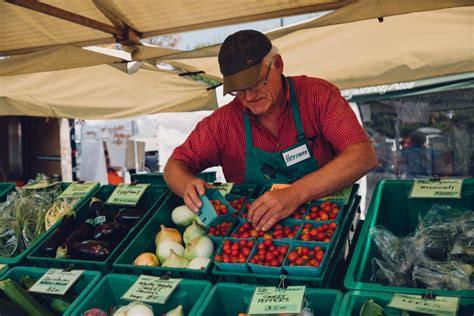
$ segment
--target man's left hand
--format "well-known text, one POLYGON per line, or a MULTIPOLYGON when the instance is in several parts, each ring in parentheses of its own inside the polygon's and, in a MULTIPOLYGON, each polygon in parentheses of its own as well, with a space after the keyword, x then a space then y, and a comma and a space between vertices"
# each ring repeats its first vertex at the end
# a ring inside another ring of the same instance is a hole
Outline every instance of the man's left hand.
POLYGON ((300 204, 291 189, 291 187, 267 192, 254 201, 249 208, 248 219, 258 230, 266 231, 282 219, 286 218, 294 212, 300 204))

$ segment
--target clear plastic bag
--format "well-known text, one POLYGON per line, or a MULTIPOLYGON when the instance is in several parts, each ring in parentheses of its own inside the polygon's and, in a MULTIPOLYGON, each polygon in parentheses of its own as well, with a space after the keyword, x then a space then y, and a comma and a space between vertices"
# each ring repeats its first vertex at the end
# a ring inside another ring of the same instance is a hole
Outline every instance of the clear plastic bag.
POLYGON ((394 286, 422 287, 455 290, 474 288, 472 280, 472 268, 470 264, 474 263, 474 211, 458 209, 443 205, 434 205, 421 220, 412 235, 401 238, 394 235, 384 227, 376 226, 370 230, 370 235, 379 253, 378 257, 372 260, 372 273, 371 281, 394 286))
POLYGON ((375 244, 380 254, 380 259, 375 257, 372 261, 372 271, 374 272, 371 281, 394 286, 412 286, 412 281, 410 277, 411 267, 411 262, 407 258, 404 247, 403 240, 397 237, 384 227, 380 226, 375 226, 370 230, 369 234, 372 240, 375 244))
POLYGON ((470 265, 463 264, 456 261, 443 262, 439 262, 428 260, 426 260, 414 266, 412 276, 418 287, 438 289, 457 290, 462 290, 470 287, 470 277, 472 273, 472 269, 470 265))

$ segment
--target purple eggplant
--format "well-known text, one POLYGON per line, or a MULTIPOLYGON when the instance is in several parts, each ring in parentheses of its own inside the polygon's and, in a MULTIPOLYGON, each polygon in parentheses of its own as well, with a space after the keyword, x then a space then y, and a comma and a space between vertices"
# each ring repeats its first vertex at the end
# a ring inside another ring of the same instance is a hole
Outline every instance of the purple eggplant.
POLYGON ((95 225, 97 226, 109 221, 103 202, 99 199, 94 197, 89 205, 89 211, 93 220, 95 225))
POLYGON ((129 228, 133 227, 145 214, 146 212, 145 210, 129 209, 122 209, 114 213, 113 217, 114 221, 123 225, 129 228))
POLYGON ((109 222, 101 225, 95 228, 92 236, 94 240, 103 241, 108 243, 112 246, 117 245, 126 235, 128 231, 124 225, 117 223, 113 222, 109 222))
POLYGON ((72 250, 72 255, 75 259, 86 260, 102 261, 106 259, 109 255, 111 251, 110 245, 106 242, 94 240, 87 240, 80 243, 74 243, 72 250))
POLYGON ((70 213, 65 214, 61 220, 61 222, 56 230, 47 240, 44 244, 43 248, 43 252, 49 257, 54 257, 56 253, 58 247, 65 241, 69 234, 73 231, 74 227, 75 217, 75 212, 71 211, 70 213))
POLYGON ((56 254, 56 258, 67 258, 69 255, 69 253, 75 243, 81 242, 87 239, 89 239, 95 227, 92 219, 88 219, 83 223, 67 237, 65 241, 61 246, 57 248, 56 254))

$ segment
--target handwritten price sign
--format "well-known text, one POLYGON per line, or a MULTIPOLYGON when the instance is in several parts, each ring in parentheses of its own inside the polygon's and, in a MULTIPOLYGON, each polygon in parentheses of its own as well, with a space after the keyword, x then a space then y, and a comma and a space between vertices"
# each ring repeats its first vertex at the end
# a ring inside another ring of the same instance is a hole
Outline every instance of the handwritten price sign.
POLYGON ((270 287, 257 287, 254 292, 248 313, 252 315, 265 314, 294 313, 300 313, 302 306, 303 299, 305 291, 305 286, 291 286, 285 289, 270 287))
POLYGON ((107 204, 118 205, 132 205, 132 206, 136 205, 150 184, 138 184, 134 185, 128 184, 119 184, 113 192, 107 201, 107 204))
POLYGON ((165 304, 167 300, 172 293, 183 279, 169 279, 165 280, 158 277, 149 276, 145 275, 141 275, 128 291, 121 298, 125 300, 147 302, 152 303, 165 304))

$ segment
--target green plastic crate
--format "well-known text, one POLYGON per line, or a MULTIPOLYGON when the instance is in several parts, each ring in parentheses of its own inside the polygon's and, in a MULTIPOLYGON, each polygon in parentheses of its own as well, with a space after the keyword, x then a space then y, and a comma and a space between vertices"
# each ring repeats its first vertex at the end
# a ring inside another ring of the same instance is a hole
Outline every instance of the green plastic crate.
MULTIPOLYGON (((253 293, 257 287, 254 285, 231 283, 218 283, 213 288, 202 304, 196 315, 201 315, 206 316, 210 315, 229 316, 235 316, 241 313, 247 313, 253 293)), ((313 310, 314 315, 323 316, 334 316, 338 315, 339 307, 343 297, 342 293, 339 290, 306 288, 305 292, 305 296, 309 303, 309 307, 313 310)))
MULTIPOLYGON (((474 179, 464 179, 461 199, 408 199, 413 180, 386 180, 378 183, 375 190, 367 212, 367 216, 358 239, 349 267, 344 280, 344 286, 349 290, 399 292, 417 294, 425 293, 426 289, 403 287, 392 287, 370 282, 372 271, 371 261, 377 254, 376 247, 369 236, 370 229, 378 224, 387 228, 394 234, 398 236, 406 236, 414 231, 418 223, 418 216, 424 216, 434 203, 447 205, 474 210, 474 179)), ((451 291, 434 289, 433 293, 439 295, 470 297, 474 297, 474 290, 451 291)))
MULTIPOLYGON (((107 272, 112 268, 112 264, 115 259, 128 244, 129 241, 136 235, 158 207, 169 192, 166 186, 161 185, 151 185, 145 192, 138 203, 137 208, 141 208, 147 210, 146 214, 143 216, 127 234, 123 240, 119 243, 109 255, 107 259, 103 261, 99 261, 72 259, 58 259, 45 257, 42 249, 45 240, 38 244, 27 258, 29 263, 37 266, 44 267, 67 268, 72 266, 77 269, 98 270, 103 272, 107 272)), ((77 209, 77 214, 76 223, 83 223, 86 219, 90 218, 89 205, 91 197, 87 201, 77 209)), ((93 196, 99 198, 105 203, 116 187, 112 185, 103 185, 93 196)), ((105 204, 105 208, 109 212, 117 210, 123 207, 123 206, 105 204)))
MULTIPOLYGON (((49 236, 56 228, 59 224, 61 220, 59 220, 52 226, 35 240, 24 252, 14 257, 7 258, 5 257, 0 257, 0 264, 9 264, 10 266, 14 266, 24 262, 28 255, 40 244, 49 237, 49 236)), ((92 190, 85 196, 78 201, 73 207, 73 208, 77 210, 97 191, 99 187, 98 183, 97 186, 92 190)), ((71 183, 62 182, 60 186, 63 192, 71 183)), ((15 187, 13 187, 9 193, 13 191, 15 187)), ((4 197, 6 200, 6 195, 4 197)))
MULTIPOLYGON (((326 253, 326 264, 322 267, 321 275, 312 277, 306 276, 298 276, 290 275, 286 276, 286 281, 288 285, 305 285, 309 287, 329 287, 334 274, 337 273, 336 268, 341 261, 345 258, 345 249, 351 245, 355 234, 351 233, 352 228, 359 219, 360 215, 359 205, 361 199, 359 195, 354 198, 350 200, 347 209, 350 211, 344 213, 338 232, 334 236, 334 242, 332 246, 326 253)), ((258 284, 271 286, 279 284, 280 276, 266 274, 244 273, 229 272, 220 271, 216 266, 211 272, 221 280, 226 282, 258 284)))
MULTIPOLYGON (((365 302, 370 299, 373 299, 374 302, 379 305, 384 309, 389 302, 395 293, 383 292, 360 291, 356 291, 351 291, 345 294, 339 311, 339 315, 344 316, 359 316, 360 310, 365 302)), ((474 312, 474 299, 470 298, 460 298, 460 304, 457 315, 460 316, 472 316, 474 312)))
POLYGON ((258 194, 257 188, 257 184, 248 184, 245 183, 241 184, 234 184, 230 192, 230 194, 243 196, 249 198, 249 197, 253 197, 258 194))
MULTIPOLYGON (((74 311, 72 315, 79 316, 84 312, 93 308, 99 308, 107 312, 111 306, 126 305, 131 302, 120 299, 139 277, 135 275, 109 274, 103 278, 100 282, 85 298, 74 311)), ((194 316, 212 287, 210 282, 194 280, 182 280, 176 289, 165 304, 148 304, 152 306, 155 315, 161 315, 176 307, 183 304, 185 315, 194 316)))
MULTIPOLYGON (((184 204, 183 200, 176 195, 172 194, 165 200, 161 206, 150 219, 143 228, 129 244, 127 247, 115 261, 113 265, 115 272, 126 274, 134 274, 136 275, 143 274, 159 276, 163 275, 168 271, 172 277, 180 278, 199 279, 212 279, 211 270, 213 265, 212 258, 206 269, 198 270, 179 268, 171 268, 148 266, 136 266, 132 264, 137 256, 144 252, 150 252, 155 253, 156 249, 155 244, 155 235, 159 232, 161 224, 169 228, 177 228, 183 235, 185 228, 177 226, 172 222, 171 215, 172 210, 176 207, 184 204)), ((215 253, 219 247, 220 241, 216 238, 211 238, 214 243, 215 253)))
MULTIPOLYGON (((131 177, 132 181, 136 181, 139 183, 145 183, 162 185, 166 185, 166 183, 164 179, 163 173, 148 173, 144 174, 133 174, 131 177)), ((201 178, 202 179, 206 182, 211 183, 215 182, 216 178, 216 172, 214 171, 211 171, 207 172, 203 172, 198 174, 197 177, 201 178)))
POLYGON ((15 183, 7 182, 4 182, 0 183, 0 203, 5 201, 8 194, 14 190, 16 186, 16 184, 15 183))
MULTIPOLYGON (((71 315, 73 311, 76 307, 95 286, 99 281, 101 277, 101 273, 94 271, 85 271, 75 283, 69 291, 73 290, 77 297, 63 315, 71 315)), ((0 278, 1 280, 7 279, 11 279, 19 283, 23 276, 27 275, 35 279, 39 279, 42 275, 48 271, 48 269, 44 268, 27 267, 23 266, 19 266, 13 268, 0 278)))

